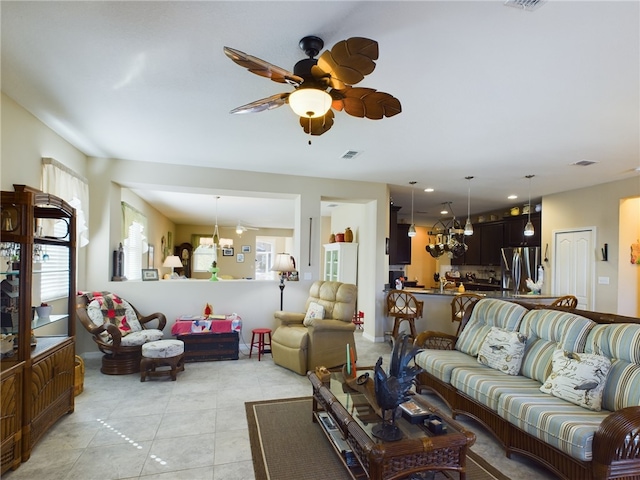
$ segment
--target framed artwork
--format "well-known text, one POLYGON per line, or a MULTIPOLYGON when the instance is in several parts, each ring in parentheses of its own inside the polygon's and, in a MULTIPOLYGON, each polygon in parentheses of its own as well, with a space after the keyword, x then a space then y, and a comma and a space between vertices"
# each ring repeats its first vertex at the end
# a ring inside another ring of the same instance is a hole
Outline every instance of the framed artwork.
POLYGON ((142 269, 142 280, 145 281, 155 281, 159 280, 159 276, 158 271, 157 269, 142 269))
POLYGON ((242 253, 238 253, 236 259, 237 263, 243 263, 244 261, 244 254, 242 253))
POLYGON ((150 269, 154 268, 154 246, 149 244, 148 249, 148 255, 147 268, 150 269))
POLYGON ((251 251, 251 246, 249 245, 243 245, 241 248, 242 253, 250 253, 251 251))
POLYGON ((232 248, 223 248, 222 251, 222 255, 225 256, 233 256, 234 254, 234 249, 232 248))

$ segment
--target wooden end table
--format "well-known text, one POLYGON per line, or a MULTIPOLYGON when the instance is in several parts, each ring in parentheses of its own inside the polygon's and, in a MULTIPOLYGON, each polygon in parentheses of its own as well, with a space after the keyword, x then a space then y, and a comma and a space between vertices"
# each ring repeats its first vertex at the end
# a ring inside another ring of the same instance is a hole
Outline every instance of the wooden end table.
MULTIPOLYGON (((437 435, 428 430, 423 422, 413 423, 403 417, 395 421, 403 434, 403 439, 392 442, 386 442, 372 435, 372 428, 382 422, 365 395, 349 387, 346 383, 341 372, 333 372, 329 382, 323 383, 314 372, 308 372, 308 377, 313 387, 313 420, 320 424, 353 479, 393 480, 403 478, 417 472, 449 470, 459 471, 461 480, 466 480, 466 451, 476 440, 475 434, 466 430, 447 415, 430 405, 422 395, 412 395, 412 400, 441 419, 446 428, 446 433, 437 435)), ((367 372, 373 379, 373 367, 358 368, 358 375, 367 372)))

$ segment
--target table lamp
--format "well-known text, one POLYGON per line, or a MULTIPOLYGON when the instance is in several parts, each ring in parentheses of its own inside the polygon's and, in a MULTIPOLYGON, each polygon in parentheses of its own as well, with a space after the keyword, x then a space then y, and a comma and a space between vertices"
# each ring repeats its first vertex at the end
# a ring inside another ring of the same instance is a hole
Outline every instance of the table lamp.
POLYGON ((175 268, 183 268, 183 265, 179 257, 174 255, 170 255, 172 256, 167 256, 163 264, 163 267, 171 267, 172 271, 171 276, 171 278, 178 278, 177 274, 175 274, 174 269, 175 268))
POLYGON ((283 291, 285 287, 284 281, 285 273, 292 272, 296 270, 295 265, 295 261, 293 257, 287 253, 280 253, 277 254, 272 267, 270 271, 275 271, 280 272, 280 310, 284 309, 283 308, 283 291))

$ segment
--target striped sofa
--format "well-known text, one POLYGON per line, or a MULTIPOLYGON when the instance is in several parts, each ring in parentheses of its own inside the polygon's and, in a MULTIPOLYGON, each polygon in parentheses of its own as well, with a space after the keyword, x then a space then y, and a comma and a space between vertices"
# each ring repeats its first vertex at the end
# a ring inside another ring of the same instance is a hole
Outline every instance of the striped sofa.
POLYGON ((448 404, 454 414, 464 414, 477 420, 487 428, 503 446, 508 456, 515 452, 539 461, 562 479, 579 479, 640 478, 640 318, 609 316, 593 312, 535 307, 497 299, 480 299, 467 310, 457 337, 435 332, 422 332, 415 342, 426 349, 416 356, 416 363, 426 371, 418 376, 419 388, 436 393, 448 404), (560 356, 570 363, 572 359, 580 359, 580 353, 585 359, 606 357, 611 363, 609 371, 602 376, 601 411, 588 403, 588 394, 593 385, 575 385, 576 397, 587 401, 586 408, 541 390, 557 373, 553 366, 561 364, 560 356), (519 352, 512 355, 522 362, 512 376, 488 365, 483 355, 488 335, 496 332, 500 332, 515 332, 511 337, 520 339, 523 345, 519 352))

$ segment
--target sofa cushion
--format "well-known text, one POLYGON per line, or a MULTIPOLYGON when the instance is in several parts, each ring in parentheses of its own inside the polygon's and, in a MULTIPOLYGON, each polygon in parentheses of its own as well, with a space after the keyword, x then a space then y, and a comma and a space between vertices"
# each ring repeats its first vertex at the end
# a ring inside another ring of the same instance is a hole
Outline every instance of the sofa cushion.
POLYGON ((304 326, 309 326, 309 322, 315 319, 324 319, 324 307, 319 304, 314 302, 310 302, 303 322, 304 326))
POLYGON ((357 289, 356 285, 344 283, 327 281, 316 281, 311 285, 306 305, 307 310, 311 302, 318 303, 324 307, 324 318, 331 318, 351 323, 355 309, 354 307, 357 296, 357 289))
POLYGON ((470 397, 497 412, 499 398, 504 393, 509 393, 516 392, 527 393, 532 395, 539 394, 540 383, 522 376, 517 376, 507 375, 497 370, 477 364, 477 368, 460 367, 453 370, 450 384, 470 397))
POLYGON ((572 352, 583 352, 588 332, 597 324, 588 319, 569 312, 542 309, 529 311, 522 320, 519 331, 528 337, 521 369, 521 374, 538 381, 541 383, 545 381, 551 372, 551 363, 553 352, 558 348, 572 352))
POLYGON ((491 327, 480 348, 477 360, 480 363, 509 375, 518 375, 520 370, 526 339, 524 335, 518 332, 514 332, 506 331, 497 327, 491 327))
POLYGON ((553 352, 552 372, 540 388, 541 392, 553 395, 585 408, 596 411, 601 411, 602 396, 605 384, 612 362, 607 358, 601 355, 582 353, 578 354, 565 351, 560 348, 553 352))
POLYGON ((484 298, 476 302, 468 322, 459 336, 455 346, 456 350, 466 353, 475 357, 478 355, 479 349, 486 336, 493 326, 501 328, 509 331, 513 331, 517 330, 519 325, 527 310, 527 309, 518 304, 497 299, 488 299, 484 298))
POLYGON ((415 358, 415 363, 433 376, 446 383, 450 383, 452 371, 456 368, 461 367, 474 368, 472 367, 481 368, 475 358, 456 350, 431 350, 427 349, 417 354, 415 358))
POLYGON ((515 392, 505 392, 500 397, 498 404, 498 414, 517 427, 543 441, 559 449, 574 458, 584 461, 592 461, 592 447, 594 434, 606 416, 612 412, 604 411, 596 412, 577 406, 559 398, 541 393, 534 394, 515 392))
POLYGON ((121 346, 137 346, 142 345, 148 342, 156 341, 162 339, 164 333, 160 330, 154 329, 145 329, 137 332, 133 332, 121 338, 121 346))
POLYGON ((603 394, 603 408, 612 411, 627 407, 640 405, 640 347, 640 324, 612 324, 610 325, 597 325, 590 332, 585 347, 585 352, 604 355, 612 360, 612 364, 603 394))

